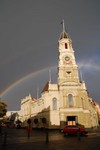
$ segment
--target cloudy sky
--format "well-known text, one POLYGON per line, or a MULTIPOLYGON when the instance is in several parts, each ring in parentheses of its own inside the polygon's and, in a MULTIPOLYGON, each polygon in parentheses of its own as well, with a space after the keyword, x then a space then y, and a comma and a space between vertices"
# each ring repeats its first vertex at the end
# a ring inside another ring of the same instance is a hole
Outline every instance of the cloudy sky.
POLYGON ((0 98, 6 102, 8 106, 8 110, 20 110, 20 100, 31 93, 32 97, 39 97, 42 89, 47 81, 49 80, 49 69, 51 69, 51 77, 52 83, 56 83, 56 76, 58 59, 58 41, 60 34, 62 31, 62 27, 61 23, 62 19, 64 19, 67 32, 68 32, 73 42, 73 48, 75 52, 76 61, 79 67, 80 72, 82 73, 82 77, 85 82, 90 96, 100 104, 100 14, 100 0, 0 0, 0 98))

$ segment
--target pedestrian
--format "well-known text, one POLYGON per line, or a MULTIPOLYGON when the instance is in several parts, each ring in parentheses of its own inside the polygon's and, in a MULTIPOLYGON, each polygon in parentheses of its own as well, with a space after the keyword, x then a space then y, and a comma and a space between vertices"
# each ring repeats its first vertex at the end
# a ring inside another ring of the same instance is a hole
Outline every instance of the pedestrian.
POLYGON ((79 126, 77 134, 78 140, 81 140, 81 133, 80 128, 79 126))

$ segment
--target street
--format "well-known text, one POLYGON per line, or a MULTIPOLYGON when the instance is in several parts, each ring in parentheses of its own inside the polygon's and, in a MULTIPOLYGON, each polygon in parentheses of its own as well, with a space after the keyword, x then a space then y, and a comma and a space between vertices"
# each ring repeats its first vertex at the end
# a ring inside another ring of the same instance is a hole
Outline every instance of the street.
POLYGON ((0 135, 0 150, 36 150, 42 150, 46 149, 51 150, 87 150, 95 150, 99 149, 100 145, 100 132, 98 131, 89 132, 87 136, 84 136, 79 140, 77 136, 68 136, 64 137, 63 133, 62 133, 57 130, 51 130, 47 132, 48 131, 42 130, 32 130, 29 135, 28 131, 25 129, 17 129, 13 128, 11 129, 7 128, 4 132, 3 135, 0 135))

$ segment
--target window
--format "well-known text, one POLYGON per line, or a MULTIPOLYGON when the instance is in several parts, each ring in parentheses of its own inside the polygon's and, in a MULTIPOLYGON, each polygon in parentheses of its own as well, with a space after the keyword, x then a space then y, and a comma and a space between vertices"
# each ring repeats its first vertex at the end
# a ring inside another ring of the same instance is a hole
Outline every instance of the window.
POLYGON ((73 107, 73 98, 72 94, 69 94, 68 97, 68 101, 69 107, 73 107))
POLYGON ((35 118, 34 121, 35 124, 39 123, 38 122, 38 118, 35 118))
POLYGON ((66 42, 65 45, 65 49, 69 48, 68 47, 66 42))
POLYGON ((57 108, 57 99, 54 97, 52 101, 53 106, 53 110, 56 110, 57 108))

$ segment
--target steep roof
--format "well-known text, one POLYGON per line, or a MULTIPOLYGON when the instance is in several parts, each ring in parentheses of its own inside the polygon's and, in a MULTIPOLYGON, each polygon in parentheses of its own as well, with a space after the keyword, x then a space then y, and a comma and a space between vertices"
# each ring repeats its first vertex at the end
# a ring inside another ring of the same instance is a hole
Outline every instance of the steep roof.
POLYGON ((42 93, 46 91, 48 91, 49 87, 49 82, 47 82, 44 87, 42 91, 42 93))
POLYGON ((64 31, 65 32, 62 32, 60 36, 60 40, 64 38, 66 39, 70 37, 69 36, 68 33, 64 31))

